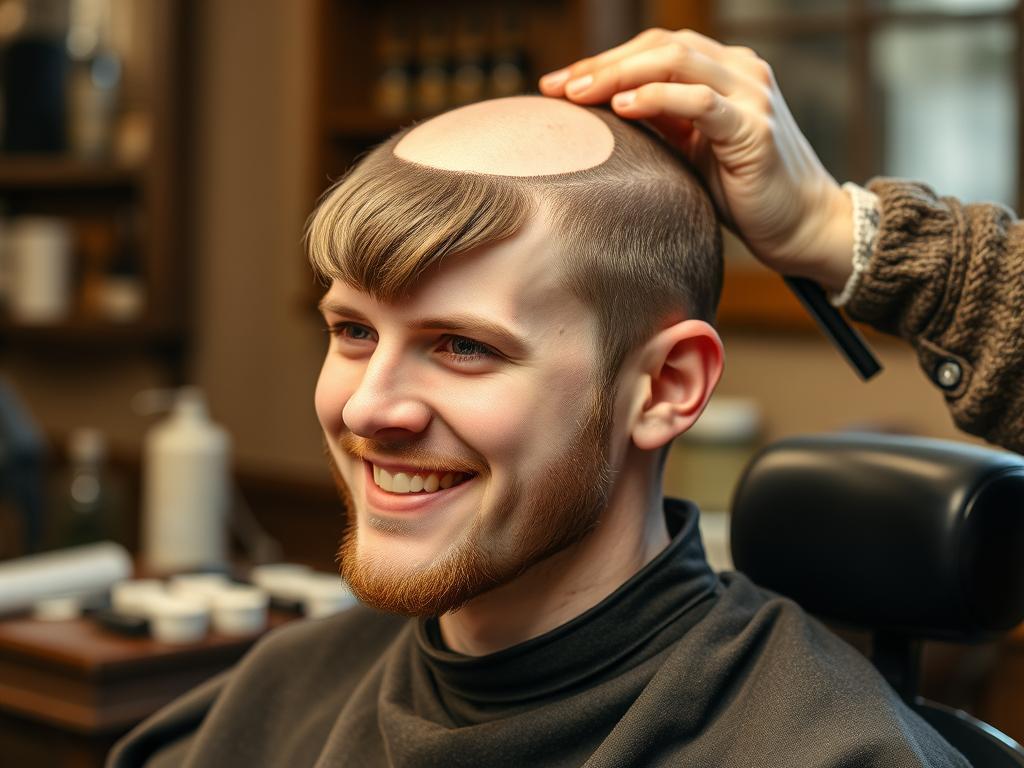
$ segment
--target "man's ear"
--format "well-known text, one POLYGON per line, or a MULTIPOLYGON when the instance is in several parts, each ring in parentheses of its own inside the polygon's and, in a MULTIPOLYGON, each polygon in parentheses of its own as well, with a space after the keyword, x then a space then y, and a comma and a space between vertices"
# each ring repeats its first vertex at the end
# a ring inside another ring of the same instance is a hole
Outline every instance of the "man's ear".
POLYGON ((720 338, 712 326, 701 320, 684 320, 661 330, 647 342, 640 357, 642 380, 647 392, 639 412, 635 414, 631 436, 636 446, 643 450, 657 450, 691 427, 700 415, 719 381, 724 366, 724 352, 720 338))

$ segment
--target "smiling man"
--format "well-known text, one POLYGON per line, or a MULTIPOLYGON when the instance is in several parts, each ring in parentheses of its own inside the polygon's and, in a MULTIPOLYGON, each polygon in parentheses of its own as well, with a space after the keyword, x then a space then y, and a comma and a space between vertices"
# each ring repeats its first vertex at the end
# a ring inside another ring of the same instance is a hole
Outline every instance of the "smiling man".
POLYGON ((379 609, 416 616, 439 616, 438 630, 448 648, 475 656, 495 652, 553 629, 598 603, 664 549, 669 540, 661 498, 659 451, 696 419, 720 377, 722 346, 709 323, 721 284, 720 245, 712 207, 695 179, 652 137, 609 116, 551 99, 521 96, 456 110, 398 136, 378 149, 325 199, 311 223, 308 241, 314 266, 330 287, 320 305, 333 338, 317 388, 316 407, 350 517, 339 556, 343 575, 362 601, 379 609), (627 265, 630 249, 643 255, 640 270, 627 265))
POLYGON ((346 515, 339 555, 341 573, 366 606, 327 620, 294 624, 270 635, 236 668, 158 714, 118 746, 110 765, 423 766, 954 766, 966 764, 900 701, 864 659, 789 602, 762 592, 739 574, 714 575, 705 560, 693 505, 662 498, 661 475, 669 444, 697 420, 719 380, 724 353, 712 323, 721 283, 721 244, 712 206, 693 174, 651 133, 605 112, 538 97, 518 97, 462 107, 399 134, 374 150, 325 196, 310 222, 307 241, 313 266, 329 287, 320 305, 331 337, 314 400, 346 515))

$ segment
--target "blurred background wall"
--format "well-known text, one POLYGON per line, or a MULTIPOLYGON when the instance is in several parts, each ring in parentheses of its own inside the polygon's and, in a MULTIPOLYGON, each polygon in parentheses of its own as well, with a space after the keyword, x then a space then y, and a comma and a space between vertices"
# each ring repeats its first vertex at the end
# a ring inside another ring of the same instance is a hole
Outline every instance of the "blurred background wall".
POLYGON ((198 315, 193 380, 208 392, 214 414, 233 430, 239 462, 258 470, 324 478, 318 427, 312 408, 312 392, 327 340, 311 307, 316 290, 300 245, 304 224, 313 204, 311 140, 315 79, 313 2, 255 3, 231 1, 199 4, 197 52, 203 64, 197 82, 195 174, 195 206, 198 315))

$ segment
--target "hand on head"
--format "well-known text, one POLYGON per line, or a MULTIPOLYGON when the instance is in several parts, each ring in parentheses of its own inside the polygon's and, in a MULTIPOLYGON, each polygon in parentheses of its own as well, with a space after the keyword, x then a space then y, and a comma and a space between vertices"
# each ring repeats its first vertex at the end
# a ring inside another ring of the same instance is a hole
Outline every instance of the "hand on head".
POLYGON ((541 93, 583 104, 608 103, 623 118, 647 120, 678 148, 704 177, 725 223, 736 231, 760 260, 780 273, 811 278, 834 290, 840 289, 850 273, 852 246, 852 213, 849 198, 826 171, 791 116, 769 66, 748 48, 724 45, 690 30, 649 29, 623 44, 541 78, 541 93))

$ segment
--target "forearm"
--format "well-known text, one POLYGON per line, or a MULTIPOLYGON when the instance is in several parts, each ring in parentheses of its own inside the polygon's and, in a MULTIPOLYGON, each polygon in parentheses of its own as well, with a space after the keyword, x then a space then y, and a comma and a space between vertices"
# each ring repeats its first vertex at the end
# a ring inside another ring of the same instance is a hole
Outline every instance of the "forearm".
POLYGON ((851 316, 911 341, 926 374, 942 389, 958 427, 1016 451, 1024 451, 1024 228, 1007 209, 992 205, 963 205, 950 198, 938 198, 924 185, 879 179, 868 186, 880 197, 881 223, 872 257, 846 307, 851 316))

